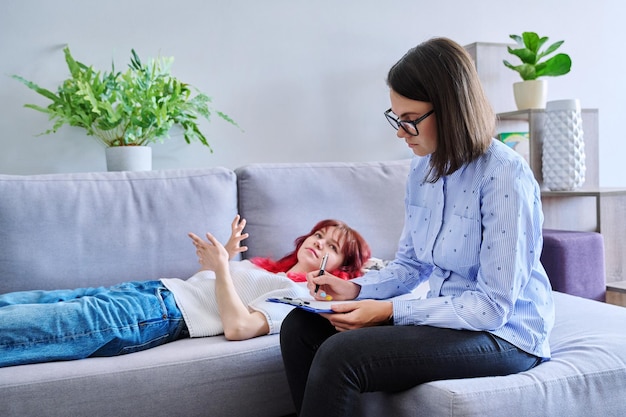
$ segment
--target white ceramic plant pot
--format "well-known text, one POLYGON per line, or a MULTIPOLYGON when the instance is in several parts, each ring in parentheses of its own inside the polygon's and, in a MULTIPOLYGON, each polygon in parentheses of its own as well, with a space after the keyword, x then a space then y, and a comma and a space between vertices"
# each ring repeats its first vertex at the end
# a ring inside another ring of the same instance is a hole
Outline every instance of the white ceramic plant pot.
POLYGON ((580 102, 576 99, 549 101, 546 106, 542 152, 542 172, 544 185, 549 189, 555 191, 567 191, 576 189, 584 184, 586 171, 584 138, 580 102))
POLYGON ((105 152, 108 171, 148 171, 152 169, 152 148, 148 146, 117 146, 105 148, 105 152))
POLYGON ((544 109, 546 105, 548 89, 548 84, 546 80, 539 79, 537 80, 528 80, 514 83, 513 86, 515 100, 518 110, 537 109, 544 109))

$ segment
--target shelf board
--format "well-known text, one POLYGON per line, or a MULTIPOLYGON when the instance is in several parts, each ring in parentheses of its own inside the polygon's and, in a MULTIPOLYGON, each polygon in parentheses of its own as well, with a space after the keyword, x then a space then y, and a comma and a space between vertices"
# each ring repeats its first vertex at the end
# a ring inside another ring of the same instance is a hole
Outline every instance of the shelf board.
POLYGON ((613 195, 626 195, 626 188, 618 188, 600 187, 598 188, 586 189, 567 191, 558 191, 542 190, 540 195, 547 197, 582 197, 586 196, 591 197, 599 197, 613 195))
POLYGON ((626 281, 616 281, 618 282, 613 282, 607 283, 607 290, 622 293, 626 293, 626 281))
POLYGON ((532 114, 542 113, 546 110, 540 109, 530 109, 526 110, 521 110, 499 113, 497 115, 498 120, 514 120, 529 121, 531 113, 532 114))

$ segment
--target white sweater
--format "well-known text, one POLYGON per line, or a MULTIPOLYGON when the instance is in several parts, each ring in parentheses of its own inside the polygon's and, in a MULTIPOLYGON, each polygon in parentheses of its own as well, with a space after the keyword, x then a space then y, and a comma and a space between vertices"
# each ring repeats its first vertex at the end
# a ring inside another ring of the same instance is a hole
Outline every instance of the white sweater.
MULTIPOLYGON (((283 320, 293 307, 288 305, 265 301, 271 297, 305 297, 309 295, 306 285, 296 283, 282 273, 278 274, 270 273, 246 260, 238 262, 230 262, 229 266, 233 282, 237 292, 245 305, 264 314, 269 326, 269 334, 278 333, 283 320)), ((182 313, 191 337, 199 337, 214 336, 223 333, 223 328, 219 313, 215 295, 215 272, 203 270, 186 280, 175 278, 161 278, 162 283, 174 294, 176 302, 182 313)))

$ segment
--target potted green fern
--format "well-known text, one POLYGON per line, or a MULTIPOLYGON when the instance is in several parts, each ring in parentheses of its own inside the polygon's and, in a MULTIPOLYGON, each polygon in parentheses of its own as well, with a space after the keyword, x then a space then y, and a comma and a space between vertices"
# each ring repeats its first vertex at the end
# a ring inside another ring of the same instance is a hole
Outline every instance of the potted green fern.
POLYGON ((571 59, 567 54, 561 53, 551 56, 556 50, 560 48, 564 41, 558 41, 544 48, 549 37, 539 37, 535 32, 523 32, 521 36, 513 34, 509 37, 517 42, 517 48, 507 47, 508 52, 521 60, 521 65, 514 65, 506 60, 502 60, 505 66, 519 73, 523 81, 513 84, 516 104, 519 110, 534 108, 545 108, 547 97, 547 81, 540 77, 553 76, 560 76, 568 73, 571 68, 571 59))
MULTIPOLYGON (((13 77, 52 102, 46 107, 30 104, 24 106, 48 114, 53 126, 40 135, 53 133, 65 125, 83 128, 88 136, 94 136, 107 147, 107 157, 118 151, 141 151, 148 154, 148 160, 151 168, 151 148, 147 145, 167 139, 172 127, 179 126, 187 143, 198 141, 213 152, 209 143, 199 127, 199 117, 210 121, 212 110, 209 106, 211 99, 205 94, 171 75, 172 58, 150 59, 145 65, 133 49, 131 61, 126 72, 116 71, 114 63, 110 72, 101 72, 74 59, 69 48, 65 46, 64 53, 70 76, 53 92, 17 75, 13 77)), ((220 111, 215 111, 218 117, 236 126, 236 122, 220 111)), ((124 170, 111 161, 107 160, 109 170, 124 170)), ((146 166, 128 169, 152 169, 146 166)), ((128 159, 122 155, 122 160, 128 159)))

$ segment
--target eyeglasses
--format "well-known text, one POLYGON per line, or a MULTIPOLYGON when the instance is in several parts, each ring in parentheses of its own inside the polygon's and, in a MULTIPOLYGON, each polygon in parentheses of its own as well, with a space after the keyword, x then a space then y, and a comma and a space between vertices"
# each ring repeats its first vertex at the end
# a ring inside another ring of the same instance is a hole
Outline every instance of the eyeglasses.
POLYGON ((433 113, 434 113, 434 109, 431 110, 417 119, 411 121, 407 120, 400 120, 391 115, 392 110, 390 107, 384 114, 386 118, 392 127, 397 130, 401 127, 404 131, 413 136, 418 136, 419 134, 417 125, 433 113))

